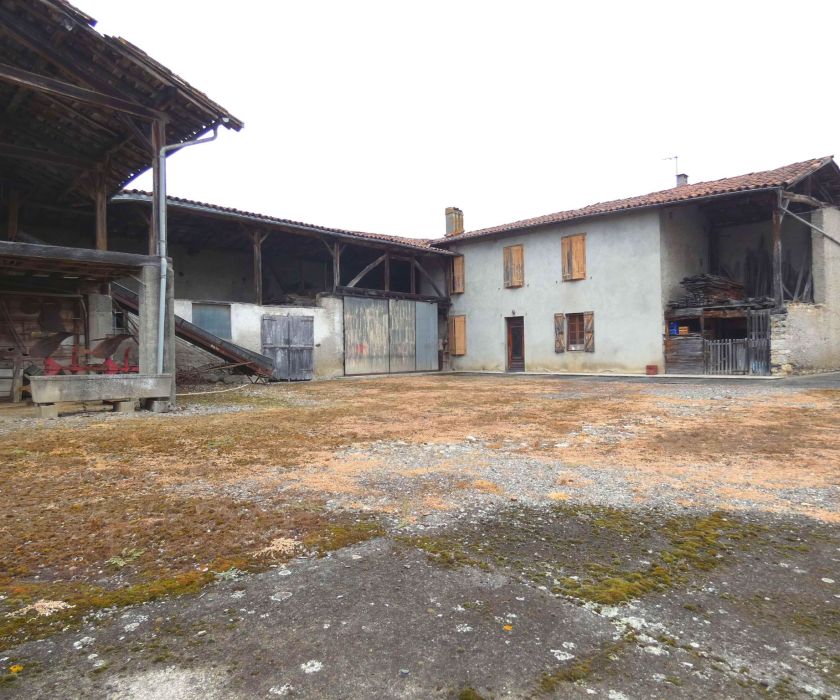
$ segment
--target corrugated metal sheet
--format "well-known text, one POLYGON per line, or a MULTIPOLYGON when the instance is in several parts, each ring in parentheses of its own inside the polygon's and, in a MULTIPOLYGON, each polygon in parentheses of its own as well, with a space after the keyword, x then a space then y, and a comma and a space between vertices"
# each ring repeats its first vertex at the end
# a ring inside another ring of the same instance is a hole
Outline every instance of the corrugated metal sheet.
POLYGON ((388 373, 390 368, 389 347, 389 300, 344 297, 345 363, 345 374, 350 375, 381 373, 388 373))
POLYGON ((312 380, 314 371, 314 316, 300 316, 282 315, 280 316, 264 316, 262 320, 262 336, 263 354, 274 359, 275 365, 274 378, 282 380, 312 380))
POLYGON ((438 311, 436 303, 416 302, 416 370, 421 371, 438 371, 438 311))
POLYGON ((408 372, 415 371, 416 322, 415 317, 415 301, 391 299, 389 305, 390 365, 390 372, 408 372))

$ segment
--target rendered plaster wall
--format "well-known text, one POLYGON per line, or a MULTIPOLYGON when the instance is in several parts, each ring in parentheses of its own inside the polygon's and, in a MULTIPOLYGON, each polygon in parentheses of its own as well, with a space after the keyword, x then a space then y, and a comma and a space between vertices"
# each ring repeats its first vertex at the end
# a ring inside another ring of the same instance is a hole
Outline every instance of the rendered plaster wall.
POLYGON ((615 372, 644 373, 646 365, 654 364, 663 367, 663 315, 660 253, 660 214, 656 210, 630 213, 564 225, 555 225, 490 239, 465 240, 452 245, 450 249, 465 256, 465 293, 452 295, 452 314, 466 314, 466 355, 451 358, 453 370, 506 371, 506 317, 523 315, 525 332, 525 370, 541 372, 615 372), (589 353, 578 351, 554 352, 554 313, 594 312, 595 352, 589 353), (586 280, 562 281, 561 236, 586 233, 586 280), (524 252, 525 286, 514 289, 503 287, 503 247, 522 243, 524 252))
MULTIPOLYGON (((256 352, 262 352, 261 331, 262 317, 266 315, 287 315, 310 316, 314 317, 314 375, 319 379, 344 375, 343 322, 343 301, 340 297, 320 296, 313 306, 261 305, 242 303, 231 303, 231 342, 256 352)), ((192 321, 192 300, 178 298, 175 303, 175 314, 186 320, 192 321)), ((189 362, 185 352, 180 356, 189 362)))
POLYGON ((662 286, 662 299, 663 307, 670 301, 685 296, 686 291, 680 284, 684 278, 708 272, 708 234, 703 217, 695 204, 690 206, 672 207, 660 211, 661 262, 662 286))

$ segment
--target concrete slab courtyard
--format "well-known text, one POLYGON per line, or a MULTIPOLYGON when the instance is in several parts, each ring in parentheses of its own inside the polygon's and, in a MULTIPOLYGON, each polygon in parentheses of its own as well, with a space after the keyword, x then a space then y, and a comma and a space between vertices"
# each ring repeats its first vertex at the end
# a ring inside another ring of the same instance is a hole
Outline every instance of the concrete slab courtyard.
POLYGON ((17 411, 0 411, 0 698, 519 698, 840 697, 840 384, 836 378, 718 382, 441 374, 255 386, 182 397, 174 414, 88 414, 45 420, 17 411))

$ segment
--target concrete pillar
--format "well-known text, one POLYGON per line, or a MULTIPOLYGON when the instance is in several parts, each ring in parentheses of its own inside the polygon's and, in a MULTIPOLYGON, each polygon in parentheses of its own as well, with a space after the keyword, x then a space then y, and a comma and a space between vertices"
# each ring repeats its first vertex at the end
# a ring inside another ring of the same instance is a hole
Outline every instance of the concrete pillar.
POLYGON ((159 307, 159 294, 160 268, 155 265, 147 265, 142 268, 140 277, 141 285, 138 293, 139 297, 139 335, 138 339, 139 351, 139 373, 145 375, 156 374, 157 362, 157 342, 159 307))
POLYGON ((797 315, 798 322, 796 337, 806 347, 811 369, 840 369, 840 245, 836 241, 840 241, 840 208, 828 207, 814 211, 811 215, 811 222, 829 235, 834 241, 812 228, 812 269, 815 306, 802 307, 797 315))
POLYGON ((108 295, 94 293, 87 295, 86 301, 88 312, 88 317, 89 345, 94 345, 97 341, 114 334, 113 319, 113 305, 112 298, 108 295))
MULTIPOLYGON (((140 374, 157 374, 159 307, 160 268, 155 264, 142 267, 141 278, 142 285, 139 294, 139 366, 140 374)), ((164 340, 163 349, 164 353, 163 364, 164 373, 173 375, 168 396, 152 402, 153 410, 159 411, 168 410, 175 403, 175 354, 174 291, 174 273, 171 263, 168 269, 164 332, 164 340)))
MULTIPOLYGON (((840 245, 828 239, 821 233, 812 229, 812 268, 815 302, 835 306, 840 313, 840 245)), ((811 216, 812 223, 836 239, 840 241, 840 211, 836 208, 823 208, 813 212, 811 216)))
POLYGON ((59 417, 59 409, 58 405, 54 404, 38 404, 38 414, 40 418, 46 418, 50 419, 59 417))

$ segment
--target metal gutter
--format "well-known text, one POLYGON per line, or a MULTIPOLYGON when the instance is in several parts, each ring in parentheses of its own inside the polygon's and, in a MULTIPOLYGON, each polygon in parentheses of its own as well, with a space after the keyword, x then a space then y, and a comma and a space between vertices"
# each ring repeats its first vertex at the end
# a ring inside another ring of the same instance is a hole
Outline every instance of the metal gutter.
POLYGON ((218 125, 214 125, 212 136, 174 144, 162 146, 157 154, 158 160, 158 180, 155 195, 158 200, 158 212, 159 216, 158 227, 158 253, 160 260, 160 276, 157 347, 157 374, 163 374, 166 318, 166 300, 168 273, 167 238, 166 158, 169 153, 187 147, 207 143, 215 140, 218 136, 218 125))

